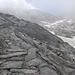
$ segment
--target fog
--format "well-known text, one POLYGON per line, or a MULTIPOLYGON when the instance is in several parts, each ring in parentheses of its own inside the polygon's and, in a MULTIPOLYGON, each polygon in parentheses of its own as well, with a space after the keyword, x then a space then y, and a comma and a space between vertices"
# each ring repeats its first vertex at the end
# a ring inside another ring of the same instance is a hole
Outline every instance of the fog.
POLYGON ((35 7, 48 12, 54 14, 58 14, 66 12, 74 11, 75 9, 75 0, 26 0, 27 2, 31 4, 35 7))
POLYGON ((26 2, 25 0, 0 0, 0 10, 5 9, 17 9, 15 10, 20 9, 33 9, 34 7, 26 2))
POLYGON ((6 9, 13 10, 11 9, 18 11, 16 10, 21 10, 24 9, 22 10, 27 9, 35 9, 36 8, 47 12, 51 14, 59 14, 64 12, 69 11, 75 10, 75 0, 0 0, 0 11, 3 10, 8 10, 6 9))

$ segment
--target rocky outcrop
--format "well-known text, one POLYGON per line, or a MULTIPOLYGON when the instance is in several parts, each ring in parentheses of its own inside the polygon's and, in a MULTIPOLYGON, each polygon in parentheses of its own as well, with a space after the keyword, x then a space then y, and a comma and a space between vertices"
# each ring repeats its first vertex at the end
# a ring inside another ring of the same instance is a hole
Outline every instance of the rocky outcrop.
POLYGON ((1 39, 0 42, 2 43, 1 52, 2 50, 0 57, 0 75, 74 75, 75 65, 75 52, 74 48, 69 45, 69 44, 62 41, 62 40, 48 32, 48 31, 36 24, 26 21, 18 19, 12 15, 0 14, 0 20, 2 20, 2 23, 0 23, 0 37, 2 38, 3 42, 1 42, 1 39))

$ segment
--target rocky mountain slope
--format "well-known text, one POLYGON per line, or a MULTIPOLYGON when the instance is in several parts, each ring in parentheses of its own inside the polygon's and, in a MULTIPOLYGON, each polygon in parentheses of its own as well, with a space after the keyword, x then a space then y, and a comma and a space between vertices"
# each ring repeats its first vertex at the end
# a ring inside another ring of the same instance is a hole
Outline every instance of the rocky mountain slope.
POLYGON ((69 43, 64 42, 59 38, 49 32, 37 24, 26 21, 22 19, 19 19, 12 15, 1 13, 0 14, 0 75, 74 75, 75 73, 75 49, 68 44, 69 43))
POLYGON ((19 9, 20 10, 15 9, 1 9, 0 12, 3 12, 12 14, 18 17, 19 18, 26 20, 31 22, 36 23, 40 25, 46 29, 51 32, 52 30, 56 35, 68 37, 70 38, 74 36, 75 36, 75 26, 74 13, 72 14, 69 13, 68 15, 68 13, 64 16, 60 16, 62 15, 64 14, 59 15, 59 16, 55 16, 41 10, 35 9, 23 9, 25 10, 19 9), (15 11, 17 10, 17 12, 15 11))

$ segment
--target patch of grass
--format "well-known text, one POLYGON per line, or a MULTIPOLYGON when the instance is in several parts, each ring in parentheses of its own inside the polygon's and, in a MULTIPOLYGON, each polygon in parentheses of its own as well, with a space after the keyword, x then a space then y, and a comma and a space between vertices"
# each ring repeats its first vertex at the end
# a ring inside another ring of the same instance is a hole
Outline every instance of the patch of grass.
POLYGON ((9 58, 0 58, 0 61, 7 60, 9 58))

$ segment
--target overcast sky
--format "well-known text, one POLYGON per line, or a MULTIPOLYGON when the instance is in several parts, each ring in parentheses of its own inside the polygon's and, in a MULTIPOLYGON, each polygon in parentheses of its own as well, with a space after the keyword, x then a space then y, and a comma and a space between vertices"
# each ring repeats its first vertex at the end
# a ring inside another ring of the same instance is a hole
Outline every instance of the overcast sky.
POLYGON ((26 9, 30 8, 34 8, 34 7, 30 5, 30 4, 25 1, 27 0, 0 0, 0 8, 13 8, 13 9, 17 8, 18 10, 18 8, 20 9, 23 8, 21 9, 28 8, 26 9))
POLYGON ((75 0, 26 0, 26 1, 35 7, 41 9, 50 13, 57 14, 61 13, 66 11, 73 10, 75 9, 75 0))
POLYGON ((15 9, 27 9, 25 8, 30 9, 32 9, 37 8, 50 13, 52 14, 56 14, 54 15, 62 13, 66 11, 73 10, 75 9, 75 0, 0 0, 0 9, 4 9, 8 8, 15 9))

